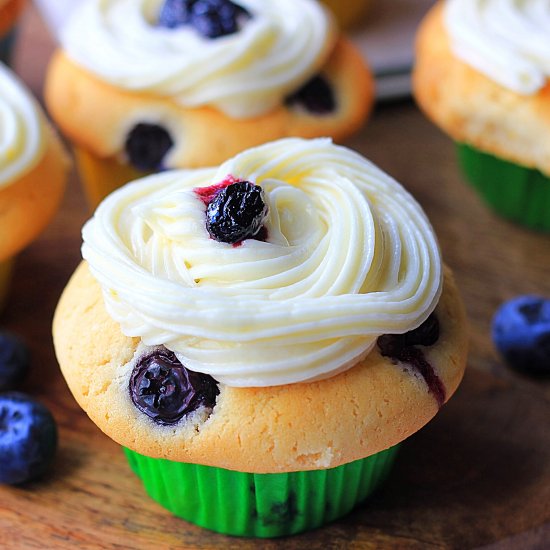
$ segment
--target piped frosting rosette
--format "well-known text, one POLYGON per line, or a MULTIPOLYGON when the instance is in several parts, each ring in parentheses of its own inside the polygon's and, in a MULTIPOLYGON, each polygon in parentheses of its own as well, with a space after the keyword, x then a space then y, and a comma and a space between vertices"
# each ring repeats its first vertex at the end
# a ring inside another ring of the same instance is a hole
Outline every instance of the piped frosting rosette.
POLYGON ((172 98, 181 105, 188 107, 212 106, 234 118, 251 117, 265 113, 282 103, 284 98, 314 76, 326 61, 336 41, 335 26, 327 11, 316 0, 241 0, 237 2, 252 16, 242 21, 238 32, 214 39, 205 38, 188 25, 173 30, 156 24, 164 0, 89 0, 71 18, 61 37, 63 47, 70 57, 103 80, 121 88, 172 98))
POLYGON ((10 70, 0 63, 0 190, 11 184, 20 176, 34 167, 43 156, 46 144, 45 135, 45 121, 34 99, 23 86, 10 70))
POLYGON ((170 171, 139 180, 116 191, 103 202, 83 230, 83 255, 101 286, 108 311, 127 336, 140 337, 147 346, 163 345, 172 350, 187 368, 210 375, 229 386, 268 386, 315 380, 331 376, 353 366, 370 351, 380 334, 406 332, 419 326, 435 308, 442 290, 442 264, 435 234, 420 206, 398 183, 360 155, 327 139, 305 140, 293 138, 277 141, 243 152, 215 169, 170 171), (196 189, 215 185, 228 178, 249 181, 263 188, 269 211, 265 224, 266 240, 247 239, 238 246, 212 240, 205 226, 205 205, 196 189))
POLYGON ((527 95, 536 93, 545 86, 550 75, 550 2, 546 0, 448 0, 445 9, 445 20, 454 52, 458 57, 498 83, 518 93, 527 95))

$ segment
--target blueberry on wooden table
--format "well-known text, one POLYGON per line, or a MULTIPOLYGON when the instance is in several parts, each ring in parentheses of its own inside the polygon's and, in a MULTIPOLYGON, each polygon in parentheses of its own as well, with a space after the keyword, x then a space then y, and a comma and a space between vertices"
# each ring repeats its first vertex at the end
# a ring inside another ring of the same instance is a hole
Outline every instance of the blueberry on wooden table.
POLYGON ((20 484, 37 478, 45 473, 53 461, 57 447, 57 428, 54 418, 46 407, 25 394, 17 392, 0 393, 0 483, 9 484, 20 484))
POLYGON ((23 380, 29 370, 30 360, 30 353, 28 348, 24 342, 16 335, 10 332, 4 331, 0 331, 0 391, 11 390, 15 389, 23 380))
POLYGON ((492 326, 492 335, 495 345, 508 363, 514 368, 529 374, 542 375, 550 375, 550 299, 546 299, 536 296, 527 295, 513 298, 501 305, 494 316, 492 326))

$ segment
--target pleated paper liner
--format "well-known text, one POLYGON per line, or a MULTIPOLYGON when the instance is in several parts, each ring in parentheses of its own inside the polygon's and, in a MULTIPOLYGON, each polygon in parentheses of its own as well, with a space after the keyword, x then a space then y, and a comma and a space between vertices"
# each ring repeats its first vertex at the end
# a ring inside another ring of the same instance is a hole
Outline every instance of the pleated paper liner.
POLYGON ((536 169, 528 168, 496 157, 492 155, 478 150, 468 145, 458 143, 457 147, 459 160, 463 170, 469 181, 478 192, 486 203, 497 213, 503 217, 519 223, 530 228, 545 231, 550 231, 550 178, 536 169))
POLYGON ((398 445, 372 456, 333 468, 325 470, 270 474, 243 473, 220 468, 196 465, 146 457, 128 449, 124 449, 131 467, 142 481, 146 490, 151 497, 178 517, 205 528, 228 535, 254 537, 276 537, 290 535, 317 528, 346 514, 371 494, 386 477, 394 461, 398 445))

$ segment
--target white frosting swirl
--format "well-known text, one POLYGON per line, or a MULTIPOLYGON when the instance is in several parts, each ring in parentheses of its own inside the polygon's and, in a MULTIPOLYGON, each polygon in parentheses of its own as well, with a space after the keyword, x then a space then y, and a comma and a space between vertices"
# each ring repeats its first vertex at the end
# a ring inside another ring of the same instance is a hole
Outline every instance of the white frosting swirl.
POLYGON ((381 333, 403 333, 419 326, 434 309, 442 289, 442 268, 436 237, 422 209, 399 184, 361 156, 326 139, 306 140, 293 138, 273 142, 244 152, 214 169, 166 172, 139 180, 116 191, 103 202, 83 230, 83 255, 102 287, 108 312, 121 326, 124 334, 141 337, 147 345, 166 345, 189 369, 210 374, 222 383, 234 386, 264 386, 285 384, 328 377, 350 367, 368 353, 381 333), (237 247, 211 239, 205 227, 205 205, 194 190, 223 181, 228 175, 263 186, 269 208, 266 242, 250 239, 237 247))
POLYGON ((163 0, 88 0, 69 22, 60 39, 69 56, 105 81, 125 89, 170 97, 182 105, 189 107, 212 106, 235 118, 252 117, 266 112, 281 104, 284 98, 315 74, 323 64, 334 43, 335 32, 332 20, 315 0, 238 0, 239 4, 253 16, 241 24, 241 28, 235 33, 214 39, 204 38, 188 24, 172 30, 155 25, 163 0))
POLYGON ((0 190, 12 183, 19 177, 34 167, 43 156, 45 149, 45 122, 42 114, 35 100, 10 70, 0 63, 0 190))
POLYGON ((535 94, 545 86, 550 75, 550 2, 546 0, 447 0, 445 8, 445 20, 454 53, 461 59, 500 84, 518 93, 526 95, 535 94))

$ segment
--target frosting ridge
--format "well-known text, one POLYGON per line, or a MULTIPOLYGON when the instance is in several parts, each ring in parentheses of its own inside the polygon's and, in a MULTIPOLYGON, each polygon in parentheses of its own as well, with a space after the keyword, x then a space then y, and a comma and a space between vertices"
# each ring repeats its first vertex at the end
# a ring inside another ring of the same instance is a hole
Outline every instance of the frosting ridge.
POLYGON ((498 83, 518 93, 526 95, 535 94, 545 86, 550 75, 550 5, 547 0, 447 0, 445 7, 445 23, 451 38, 451 45, 454 52, 458 57, 498 83))
POLYGON ((83 229, 83 255, 103 289, 107 310, 128 336, 140 336, 146 345, 166 345, 189 369, 209 374, 222 383, 235 386, 269 386, 329 377, 354 365, 369 352, 380 334, 405 332, 419 326, 435 308, 442 289, 442 266, 436 237, 422 209, 398 183, 360 155, 327 139, 305 140, 290 137, 245 151, 215 169, 170 171, 145 178, 121 188, 106 199, 83 229), (211 239, 205 227, 205 205, 194 189, 219 183, 228 176, 262 185, 269 208, 266 242, 249 239, 237 247, 211 239))
POLYGON ((10 70, 0 63, 0 190, 10 184, 23 174, 32 169, 41 158, 45 149, 45 122, 42 114, 35 100, 10 70))
POLYGON ((236 33, 210 40, 200 36, 191 26, 168 29, 155 25, 163 0, 90 0, 77 10, 62 33, 61 40, 68 55, 103 80, 125 89, 169 97, 187 107, 212 106, 235 118, 251 117, 262 114, 281 104, 285 97, 312 77, 324 63, 334 44, 335 38, 334 23, 326 10, 313 0, 240 0, 236 2, 253 15, 236 33))

